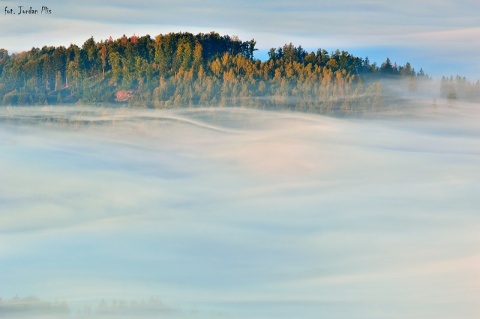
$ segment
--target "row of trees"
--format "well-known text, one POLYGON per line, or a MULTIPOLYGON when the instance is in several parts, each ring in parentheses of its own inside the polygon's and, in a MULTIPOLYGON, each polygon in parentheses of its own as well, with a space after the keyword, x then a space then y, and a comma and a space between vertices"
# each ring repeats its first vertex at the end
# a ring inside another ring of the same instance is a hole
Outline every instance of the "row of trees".
POLYGON ((70 312, 69 305, 65 302, 50 302, 44 301, 36 297, 20 297, 16 296, 10 299, 4 299, 0 298, 0 317, 5 318, 15 318, 38 317, 54 317, 56 318, 69 316, 70 312))
POLYGON ((266 108, 291 108, 319 112, 342 110, 346 112, 380 107, 382 99, 382 82, 386 79, 407 79, 407 89, 414 92, 418 78, 427 78, 421 69, 417 74, 409 63, 399 67, 388 59, 379 66, 369 61, 338 50, 329 54, 326 50, 320 49, 312 53, 290 44, 269 51, 269 59, 263 62, 254 58, 255 40, 243 42, 235 36, 223 36, 213 32, 207 34, 173 33, 157 36, 153 39, 149 35, 125 37, 97 42, 91 37, 81 46, 33 48, 29 51, 8 55, 7 50, 0 50, 0 102, 5 105, 49 104, 62 103, 113 103, 116 99, 116 93, 122 90, 131 92, 127 104, 160 108, 190 105, 244 105, 266 108))
POLYGON ((156 317, 160 314, 166 314, 170 313, 174 310, 163 303, 160 299, 152 297, 148 299, 138 300, 116 300, 110 301, 102 300, 95 306, 90 306, 86 305, 82 308, 73 311, 67 302, 63 301, 59 302, 53 302, 45 301, 33 296, 25 297, 20 297, 16 296, 10 299, 4 299, 0 298, 0 317, 3 318, 96 318, 119 318, 156 317))
POLYGON ((480 81, 473 83, 469 81, 464 77, 457 76, 455 77, 452 76, 448 78, 443 76, 440 82, 440 91, 441 97, 449 99, 460 99, 470 101, 480 101, 480 81))

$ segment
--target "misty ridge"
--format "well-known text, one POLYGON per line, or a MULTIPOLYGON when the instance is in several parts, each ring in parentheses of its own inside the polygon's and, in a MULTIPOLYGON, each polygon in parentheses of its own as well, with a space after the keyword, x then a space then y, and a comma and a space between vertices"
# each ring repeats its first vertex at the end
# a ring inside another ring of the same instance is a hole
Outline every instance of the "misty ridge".
POLYGON ((13 54, 0 51, 0 318, 225 318, 234 319, 313 318, 366 319, 403 318, 475 319, 479 317, 478 294, 480 175, 479 85, 459 76, 435 80, 408 64, 400 66, 388 59, 379 66, 345 52, 308 52, 291 44, 270 51, 268 61, 253 59, 256 43, 213 33, 207 34, 174 33, 159 36, 125 37, 98 42, 91 38, 81 47, 49 47, 13 54))
POLYGON ((267 61, 261 61, 254 58, 256 40, 242 41, 237 37, 212 32, 207 34, 171 33, 153 38, 149 35, 125 37, 97 42, 91 37, 80 47, 72 44, 68 48, 47 46, 9 55, 5 49, 0 50, 0 104, 7 105, 98 104, 103 105, 125 105, 143 108, 175 108, 179 107, 238 106, 262 109, 291 110, 327 114, 352 115, 375 111, 390 107, 401 107, 404 96, 432 95, 432 99, 441 99, 478 101, 480 94, 480 82, 472 83, 460 76, 444 78, 439 83, 432 80, 422 69, 417 72, 411 64, 399 65, 387 58, 381 65, 339 50, 330 53, 323 49, 309 52, 290 43, 276 49, 270 49, 267 61))

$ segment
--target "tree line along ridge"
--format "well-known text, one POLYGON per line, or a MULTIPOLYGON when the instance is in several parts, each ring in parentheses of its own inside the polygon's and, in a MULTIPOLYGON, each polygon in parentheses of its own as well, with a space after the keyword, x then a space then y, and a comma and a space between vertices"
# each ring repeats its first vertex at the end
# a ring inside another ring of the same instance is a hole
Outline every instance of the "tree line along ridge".
MULTIPOLYGON (((236 36, 221 35, 215 32, 195 34, 179 33, 160 34, 153 38, 149 35, 124 37, 96 42, 93 37, 87 39, 81 47, 72 44, 68 47, 45 46, 10 55, 5 49, 0 49, 0 105, 20 105, 122 103, 133 106, 155 108, 170 108, 184 106, 246 106, 260 108, 274 108, 291 109, 315 112, 355 112, 379 108, 384 102, 382 81, 393 79, 404 79, 406 91, 415 92, 419 81, 430 79, 421 69, 417 74, 409 62, 401 67, 388 59, 379 66, 365 58, 356 57, 345 51, 326 52, 323 48, 311 53, 290 43, 268 52, 268 60, 262 61, 254 58, 256 40, 242 41, 236 36)), ((479 83, 473 84, 458 78, 443 78, 442 87, 446 97, 457 97, 457 91, 474 96, 479 90, 479 83), (458 83, 462 84, 462 89, 457 89, 458 83)))

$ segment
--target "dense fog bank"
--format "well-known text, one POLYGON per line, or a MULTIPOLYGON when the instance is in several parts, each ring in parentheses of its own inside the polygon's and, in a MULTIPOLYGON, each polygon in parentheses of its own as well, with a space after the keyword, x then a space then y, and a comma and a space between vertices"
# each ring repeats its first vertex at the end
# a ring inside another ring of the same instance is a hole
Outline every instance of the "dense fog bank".
POLYGON ((318 318, 319 314, 327 318, 476 318, 480 315, 478 286, 480 185, 479 112, 473 105, 438 102, 433 106, 428 99, 422 107, 415 106, 362 118, 336 118, 310 114, 230 108, 189 108, 178 110, 138 110, 119 108, 67 107, 0 108, 0 298, 0 316, 7 318, 56 318, 60 316, 104 318, 161 316, 175 318, 318 318))

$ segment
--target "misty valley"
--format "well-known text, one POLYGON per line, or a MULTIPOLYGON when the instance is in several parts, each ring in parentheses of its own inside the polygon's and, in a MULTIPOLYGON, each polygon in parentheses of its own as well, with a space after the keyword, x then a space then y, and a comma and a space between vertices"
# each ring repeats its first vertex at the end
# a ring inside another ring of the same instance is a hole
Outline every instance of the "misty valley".
POLYGON ((254 57, 256 42, 213 33, 178 33, 112 38, 97 42, 91 37, 81 46, 46 46, 14 54, 0 48, 0 318, 249 318, 256 319, 283 318, 392 319, 396 318, 475 319, 479 318, 480 208, 480 84, 459 76, 434 79, 407 63, 401 66, 388 58, 381 65, 343 51, 307 50, 290 43, 270 50, 264 62, 254 57))
POLYGON ((345 118, 286 111, 265 111, 246 108, 184 108, 176 110, 157 110, 87 106, 48 106, 4 107, 0 109, 0 297, 1 318, 227 318, 318 318, 319 313, 329 318, 403 318, 407 317, 474 318, 478 312, 478 262, 480 188, 479 109, 469 104, 450 105, 440 101, 434 108, 428 101, 413 108, 361 118, 345 118))

